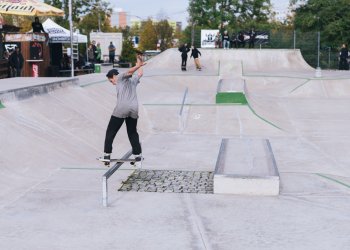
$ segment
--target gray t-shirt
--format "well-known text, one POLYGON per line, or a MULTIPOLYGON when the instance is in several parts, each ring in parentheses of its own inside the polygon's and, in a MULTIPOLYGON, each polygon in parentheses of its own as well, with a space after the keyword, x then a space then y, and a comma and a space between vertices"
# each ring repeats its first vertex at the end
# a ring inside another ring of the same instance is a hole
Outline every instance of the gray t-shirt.
POLYGON ((126 74, 128 73, 124 73, 120 75, 119 74, 116 86, 117 96, 117 103, 112 115, 119 118, 125 118, 130 117, 136 119, 138 118, 138 103, 136 91, 136 87, 140 81, 139 82, 140 77, 136 74, 132 77, 126 74))

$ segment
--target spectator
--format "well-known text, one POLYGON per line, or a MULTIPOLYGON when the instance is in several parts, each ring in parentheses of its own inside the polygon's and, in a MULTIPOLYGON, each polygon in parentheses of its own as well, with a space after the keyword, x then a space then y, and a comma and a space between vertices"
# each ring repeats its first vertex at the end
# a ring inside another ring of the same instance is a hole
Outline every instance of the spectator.
POLYGON ((240 47, 244 48, 245 46, 245 37, 243 32, 241 31, 238 36, 238 40, 239 40, 240 47))
POLYGON ((94 54, 93 46, 91 43, 88 48, 88 52, 87 50, 88 56, 88 62, 93 63, 94 63, 94 57, 95 59, 94 54))
POLYGON ((222 36, 223 48, 225 49, 229 49, 230 39, 227 31, 225 30, 222 36))
POLYGON ((343 44, 341 50, 340 49, 339 60, 339 70, 349 70, 349 64, 348 60, 349 56, 349 52, 347 46, 347 44, 343 44))
POLYGON ((220 48, 221 46, 220 47, 221 41, 220 31, 219 33, 218 31, 215 37, 215 48, 220 48))
POLYGON ((115 57, 115 53, 116 49, 115 46, 114 46, 112 41, 111 40, 109 47, 108 45, 109 57, 109 63, 113 63, 114 64, 115 57))
POLYGON ((254 48, 255 44, 256 33, 254 29, 255 28, 252 28, 249 33, 249 48, 254 48))
POLYGON ((181 63, 181 67, 182 71, 186 71, 187 58, 188 56, 187 54, 190 50, 187 46, 186 42, 185 44, 184 44, 178 49, 181 53, 182 62, 181 63))
POLYGON ((97 62, 97 51, 96 53, 97 50, 96 43, 94 40, 91 42, 93 51, 94 58, 94 62, 97 62))
POLYGON ((194 60, 197 70, 199 70, 200 72, 201 68, 201 67, 199 59, 199 54, 201 57, 201 54, 199 50, 194 46, 192 46, 192 50, 190 58, 193 56, 194 60))
POLYGON ((232 33, 230 44, 231 48, 238 48, 239 45, 238 34, 232 33))
POLYGON ((90 44, 88 50, 88 62, 90 63, 90 67, 94 70, 95 64, 94 66, 95 60, 94 52, 93 47, 93 46, 94 45, 90 44))
POLYGON ((9 60, 12 72, 12 76, 15 77, 20 77, 21 75, 22 67, 23 69, 24 60, 23 56, 20 51, 19 47, 16 47, 14 52, 13 52, 9 58, 9 60))
POLYGON ((101 63, 101 56, 102 54, 101 50, 100 43, 97 43, 97 45, 95 53, 96 57, 96 61, 97 63, 101 63))
POLYGON ((38 17, 35 17, 35 21, 31 23, 33 24, 32 25, 33 33, 42 33, 40 32, 46 33, 41 23, 40 22, 38 17))

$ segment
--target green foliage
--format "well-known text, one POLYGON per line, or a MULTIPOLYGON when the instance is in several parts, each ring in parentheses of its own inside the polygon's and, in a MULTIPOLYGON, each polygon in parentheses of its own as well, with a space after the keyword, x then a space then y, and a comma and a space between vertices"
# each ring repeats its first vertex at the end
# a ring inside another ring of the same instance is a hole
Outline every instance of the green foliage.
POLYGON ((350 5, 348 0, 310 0, 305 4, 296 9, 295 13, 294 24, 296 29, 306 32, 309 31, 321 31, 321 43, 325 43, 329 44, 333 47, 336 47, 343 43, 348 43, 350 40, 350 34, 348 31, 350 24, 350 5))
MULTIPOLYGON (((112 14, 112 10, 109 2, 102 0, 72 0, 72 19, 75 27, 77 27, 84 34, 89 34, 93 30, 98 30, 99 26, 99 17, 101 22, 101 31, 106 32, 114 31, 110 25, 109 18, 112 14)), ((69 28, 69 17, 68 19, 69 10, 68 6, 69 0, 45 0, 44 2, 50 5, 64 10, 66 16, 62 17, 57 17, 54 21, 65 28, 69 28)))
POLYGON ((139 45, 141 50, 155 50, 157 47, 158 38, 157 37, 157 33, 154 25, 153 24, 152 20, 148 19, 142 26, 141 28, 140 41, 139 45))
POLYGON ((123 40, 121 56, 120 57, 120 61, 123 62, 131 62, 133 66, 136 62, 136 52, 134 48, 133 49, 133 44, 131 40, 131 39, 128 38, 123 40))
POLYGON ((168 48, 172 47, 173 31, 172 27, 169 24, 167 20, 162 20, 155 25, 155 29, 157 34, 158 40, 160 40, 160 50, 163 51, 167 49, 168 48))
POLYGON ((247 0, 243 1, 237 0, 222 0, 218 1, 214 0, 190 0, 188 11, 189 11, 191 23, 195 23, 195 25, 205 28, 212 29, 219 29, 221 30, 226 29, 232 32, 232 28, 241 29, 255 27, 257 28, 261 25, 268 23, 272 13, 270 0, 247 0))

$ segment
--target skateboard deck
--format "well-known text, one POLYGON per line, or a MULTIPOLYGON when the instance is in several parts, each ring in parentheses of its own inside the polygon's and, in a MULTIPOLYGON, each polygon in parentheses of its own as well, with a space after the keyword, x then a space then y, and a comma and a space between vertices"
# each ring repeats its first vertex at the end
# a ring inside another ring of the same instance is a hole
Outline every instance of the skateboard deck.
POLYGON ((96 159, 102 162, 127 162, 134 163, 142 160, 132 159, 104 159, 103 157, 100 157, 96 159))

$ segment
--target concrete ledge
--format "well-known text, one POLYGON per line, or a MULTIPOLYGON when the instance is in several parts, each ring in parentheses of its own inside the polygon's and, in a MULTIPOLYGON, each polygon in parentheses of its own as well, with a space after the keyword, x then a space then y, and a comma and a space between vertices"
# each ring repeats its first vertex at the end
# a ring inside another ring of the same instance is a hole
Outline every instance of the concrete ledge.
MULTIPOLYGON (((74 86, 79 85, 79 78, 66 78, 68 79, 60 80, 56 80, 52 79, 51 81, 39 84, 34 84, 32 83, 27 86, 23 86, 15 88, 10 89, 0 90, 0 102, 4 103, 7 102, 14 101, 18 101, 30 98, 34 96, 45 94, 46 94, 55 90, 59 88, 62 88, 70 86, 74 86)), ((38 81, 40 81, 39 78, 38 81)))
POLYGON ((252 195, 279 195, 279 174, 270 144, 268 140, 254 139, 223 139, 218 157, 214 175, 214 193, 221 194, 252 195))

